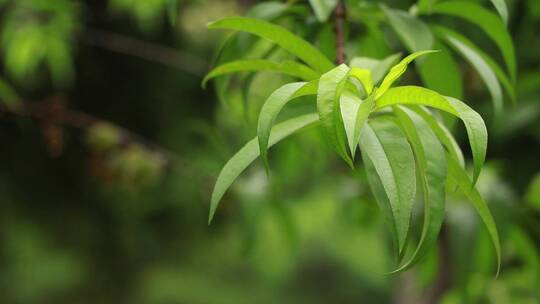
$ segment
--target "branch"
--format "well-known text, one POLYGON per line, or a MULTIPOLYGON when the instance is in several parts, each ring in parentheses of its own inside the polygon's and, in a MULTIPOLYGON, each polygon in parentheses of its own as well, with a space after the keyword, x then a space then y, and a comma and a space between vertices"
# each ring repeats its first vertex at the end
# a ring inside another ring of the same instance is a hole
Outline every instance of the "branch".
POLYGON ((341 64, 345 63, 346 59, 345 43, 344 32, 344 21, 346 17, 346 9, 345 4, 343 0, 339 0, 334 11, 334 29, 336 37, 336 64, 341 64))
POLYGON ((109 50, 115 52, 133 56, 177 68, 181 70, 197 76, 202 76, 207 72, 208 68, 207 63, 198 57, 170 48, 129 37, 122 35, 94 29, 87 29, 83 37, 83 41, 88 44, 97 47, 109 50))
MULTIPOLYGON (((6 114, 29 117, 42 122, 47 123, 54 115, 54 122, 66 126, 72 127, 77 129, 86 130, 97 124, 106 123, 113 126, 120 133, 120 140, 119 145, 124 146, 134 143, 138 143, 162 155, 168 164, 177 164, 181 162, 176 154, 152 142, 141 136, 115 124, 105 120, 80 111, 54 107, 52 102, 22 102, 18 103, 17 107, 8 107, 0 100, 0 114, 6 114)), ((51 101, 57 100, 59 97, 53 97, 51 101)))

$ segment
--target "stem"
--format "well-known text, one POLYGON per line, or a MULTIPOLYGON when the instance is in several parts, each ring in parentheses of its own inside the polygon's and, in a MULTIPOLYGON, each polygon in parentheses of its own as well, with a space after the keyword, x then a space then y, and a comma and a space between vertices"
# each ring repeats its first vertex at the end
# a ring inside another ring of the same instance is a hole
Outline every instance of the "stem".
POLYGON ((334 11, 334 29, 336 37, 336 64, 341 64, 345 63, 346 59, 345 43, 344 32, 344 23, 346 16, 346 9, 345 4, 343 0, 339 0, 334 11))

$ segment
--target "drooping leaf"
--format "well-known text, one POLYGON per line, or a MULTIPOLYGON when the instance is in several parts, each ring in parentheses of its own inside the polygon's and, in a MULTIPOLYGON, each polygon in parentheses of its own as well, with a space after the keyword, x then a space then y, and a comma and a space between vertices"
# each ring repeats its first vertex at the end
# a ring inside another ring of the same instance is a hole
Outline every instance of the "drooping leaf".
POLYGON ((502 90, 495 74, 485 60, 477 53, 459 40, 455 38, 450 36, 446 36, 446 39, 449 43, 452 46, 465 57, 478 73, 486 85, 492 97, 494 107, 496 115, 500 115, 503 105, 503 97, 502 90))
POLYGON ((437 120, 429 110, 423 107, 419 106, 409 106, 409 108, 425 120, 437 137, 445 147, 448 152, 453 157, 458 160, 462 167, 466 166, 462 150, 461 149, 449 130, 444 126, 444 124, 437 120))
POLYGON ((320 22, 323 22, 327 20, 331 13, 332 13, 338 2, 338 0, 309 0, 310 4, 314 11, 317 18, 320 22))
MULTIPOLYGON (((256 138, 250 141, 241 149, 225 164, 218 177, 212 193, 212 195, 209 216, 209 224, 213 218, 220 201, 224 194, 237 177, 259 156, 259 148, 258 139, 256 138)), ((276 125, 272 130, 270 137, 268 146, 271 147, 276 143, 303 128, 317 122, 318 118, 318 114, 307 114, 286 121, 276 125)))
POLYGON ((319 76, 319 74, 303 64, 293 61, 288 60, 281 62, 277 62, 261 59, 248 59, 244 60, 239 60, 226 63, 215 68, 206 75, 202 82, 203 86, 212 78, 224 75, 241 72, 268 71, 279 72, 308 81, 315 79, 319 76))
POLYGON ((392 273, 404 271, 412 266, 425 256, 428 251, 435 244, 444 218, 445 206, 445 185, 447 174, 447 163, 444 150, 438 139, 430 127, 420 116, 409 110, 399 106, 392 108, 402 128, 407 135, 417 161, 417 168, 419 172, 419 179, 423 190, 424 208, 424 221, 421 236, 418 244, 413 254, 410 259, 392 273))
POLYGON ((416 65, 418 71, 423 82, 426 87, 447 96, 451 96, 457 98, 462 98, 463 94, 463 89, 460 71, 455 61, 447 48, 443 44, 438 41, 436 41, 433 48, 440 50, 440 52, 427 57, 416 65))
POLYGON ((349 68, 344 64, 339 66, 322 75, 319 81, 319 84, 317 96, 317 107, 321 122, 325 135, 338 153, 351 167, 353 166, 352 161, 346 150, 344 137, 346 136, 343 128, 339 100, 348 78, 349 68))
POLYGON ((472 203, 484 224, 494 246, 497 258, 497 277, 500 269, 501 259, 501 253, 499 236, 497 230, 493 217, 487 205, 469 177, 466 171, 458 163, 455 159, 449 156, 448 169, 448 177, 453 180, 468 198, 472 203))
POLYGON ((380 86, 375 95, 375 99, 377 99, 383 95, 402 74, 406 71, 408 64, 420 56, 431 53, 438 52, 433 50, 426 50, 424 51, 420 51, 409 55, 400 61, 397 65, 393 66, 383 80, 380 86))
POLYGON ((405 246, 406 237, 408 233, 411 215, 416 188, 415 162, 412 150, 405 136, 398 126, 390 120, 381 118, 370 121, 365 125, 361 134, 360 146, 362 151, 363 158, 369 158, 373 164, 382 184, 391 206, 393 220, 395 224, 398 242, 398 250, 401 254, 405 246))
POLYGON ((351 67, 357 67, 370 70, 372 75, 373 83, 375 85, 379 83, 383 78, 391 67, 396 64, 400 57, 400 53, 394 54, 387 57, 381 60, 379 60, 367 57, 356 57, 352 59, 350 63, 351 67))
POLYGON ((470 1, 444 1, 434 5, 432 11, 435 13, 439 13, 462 18, 478 26, 493 40, 500 50, 507 66, 511 80, 516 80, 516 63, 515 52, 511 37, 503 21, 495 14, 475 3, 470 1))
POLYGON ((304 82, 299 82, 287 84, 281 87, 272 93, 265 102, 262 107, 259 115, 257 132, 261 158, 268 173, 269 168, 267 154, 268 144, 272 127, 278 115, 282 109, 289 101, 302 96, 313 95, 317 94, 317 81, 313 81, 308 83, 304 82))
POLYGON ((491 2, 495 7, 497 11, 506 25, 508 22, 508 9, 505 0, 491 0, 491 2))
POLYGON ((318 71, 325 72, 333 68, 332 62, 323 54, 308 42, 280 26, 264 21, 250 18, 240 17, 232 17, 219 20, 209 24, 207 28, 214 29, 227 29, 248 32, 271 41, 275 43, 292 54, 296 56, 318 71))
POLYGON ((362 101, 358 96, 347 90, 341 95, 340 103, 341 105, 341 112, 349 146, 353 160, 360 140, 360 135, 363 127, 366 123, 369 115, 375 107, 374 96, 372 95, 362 101))
POLYGON ((487 130, 483 120, 480 115, 467 105, 457 99, 450 97, 445 97, 431 90, 425 88, 414 86, 401 86, 389 90, 380 98, 376 102, 378 108, 395 105, 423 105, 439 109, 447 112, 460 118, 463 122, 466 128, 473 156, 474 166, 473 181, 475 184, 484 163, 487 147, 487 130))
POLYGON ((386 6, 382 6, 384 12, 392 28, 397 34, 409 51, 413 52, 431 49, 434 41, 433 36, 428 26, 424 22, 413 15, 405 11, 398 10, 387 8, 386 6))
POLYGON ((490 84, 488 85, 487 81, 493 82, 491 74, 494 73, 507 92, 508 96, 510 97, 511 101, 515 103, 516 99, 514 86, 505 73, 495 61, 488 55, 481 50, 473 43, 464 36, 447 28, 440 26, 433 26, 434 32, 448 43, 466 58, 470 62, 477 59, 479 55, 483 59, 472 65, 477 71, 488 87, 492 96, 496 95, 496 90, 495 85, 490 84), (485 68, 486 63, 491 70, 491 72, 485 68), (472 54, 472 57, 467 55, 472 54))

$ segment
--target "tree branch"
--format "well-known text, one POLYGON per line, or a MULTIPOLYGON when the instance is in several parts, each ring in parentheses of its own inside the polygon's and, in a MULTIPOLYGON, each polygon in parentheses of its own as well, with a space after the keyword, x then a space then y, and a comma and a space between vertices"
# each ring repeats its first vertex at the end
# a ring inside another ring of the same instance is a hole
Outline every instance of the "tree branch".
POLYGON ((198 57, 170 48, 114 33, 110 33, 105 31, 93 29, 87 29, 83 37, 83 41, 90 45, 119 53, 133 56, 177 68, 181 70, 197 76, 202 76, 207 72, 208 68, 207 63, 198 57))
POLYGON ((346 16, 346 9, 345 4, 343 0, 339 0, 334 11, 334 30, 336 37, 336 64, 341 64, 345 63, 346 59, 345 43, 344 32, 344 23, 346 16))
MULTIPOLYGON (((150 149, 159 153, 165 159, 167 164, 177 164, 181 162, 176 154, 152 142, 141 136, 115 124, 105 120, 80 111, 72 110, 64 108, 60 109, 50 107, 51 103, 47 101, 43 102, 19 102, 16 107, 9 107, 0 101, 0 114, 6 114, 29 117, 46 123, 53 115, 55 122, 61 125, 72 127, 77 129, 86 130, 97 124, 106 123, 114 127, 120 133, 120 140, 119 145, 124 146, 133 143, 138 143, 150 149)), ((53 100, 57 98, 53 97, 53 100)))

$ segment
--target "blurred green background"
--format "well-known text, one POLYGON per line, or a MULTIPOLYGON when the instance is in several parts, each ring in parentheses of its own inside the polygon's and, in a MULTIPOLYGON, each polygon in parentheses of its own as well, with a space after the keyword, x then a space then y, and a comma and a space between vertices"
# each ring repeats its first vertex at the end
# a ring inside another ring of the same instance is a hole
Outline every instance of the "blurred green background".
MULTIPOLYGON (((269 180, 258 161, 247 170, 226 195, 211 227, 206 224, 211 190, 220 168, 231 155, 256 133, 255 118, 262 102, 284 79, 273 74, 251 75, 249 89, 232 77, 225 92, 219 85, 201 89, 202 76, 213 66, 218 48, 228 41, 229 34, 208 31, 205 23, 225 16, 245 14, 271 19, 271 6, 251 9, 262 1, 240 0, 0 0, 0 303, 421 303, 434 294, 439 303, 540 303, 540 63, 540 2, 536 0, 509 0, 510 18, 509 26, 517 51, 519 70, 517 86, 518 103, 505 109, 502 118, 490 117, 489 97, 477 75, 465 63, 460 65, 465 83, 465 100, 486 117, 490 135, 488 162, 478 185, 494 214, 502 237, 503 263, 499 279, 493 277, 494 253, 478 217, 466 199, 452 198, 447 204, 447 217, 439 245, 426 260, 410 271, 394 276, 383 275, 395 266, 390 240, 361 168, 351 172, 322 141, 319 129, 312 129, 285 141, 271 152, 272 174, 269 180)), ((331 25, 317 22, 307 1, 296 1, 295 13, 281 21, 309 39, 329 36, 331 25)), ((347 47, 358 55, 373 56, 386 52, 369 39, 348 40, 347 47)), ((474 30, 456 21, 455 28, 487 49, 492 46, 474 30)), ((390 6, 409 8, 414 1, 385 1, 390 6)), ((253 42, 249 36, 239 36, 239 50, 253 42)), ((288 112, 302 111, 307 106, 301 102, 288 112)), ((465 139, 463 130, 457 129, 458 138, 465 139)), ((323 50, 332 57, 332 50, 323 50)))

